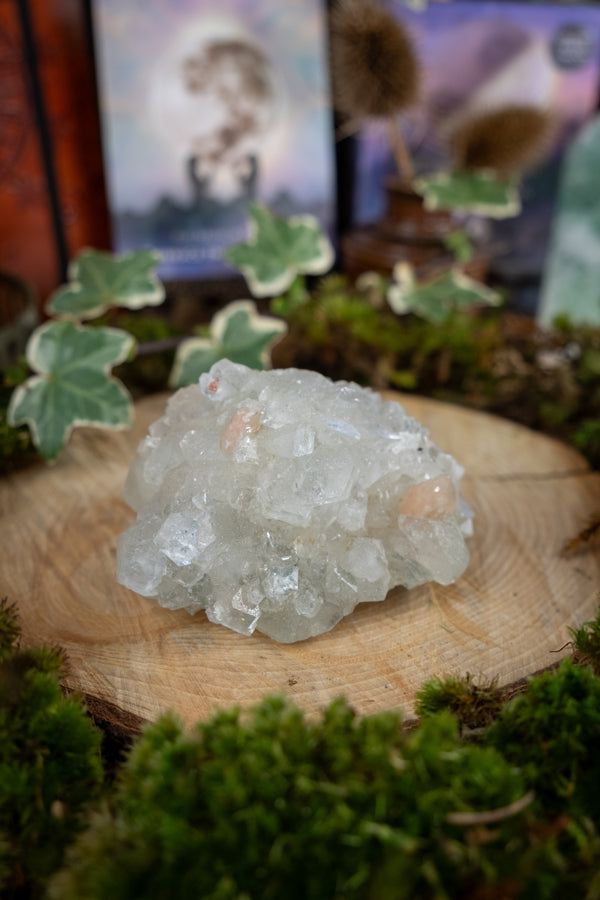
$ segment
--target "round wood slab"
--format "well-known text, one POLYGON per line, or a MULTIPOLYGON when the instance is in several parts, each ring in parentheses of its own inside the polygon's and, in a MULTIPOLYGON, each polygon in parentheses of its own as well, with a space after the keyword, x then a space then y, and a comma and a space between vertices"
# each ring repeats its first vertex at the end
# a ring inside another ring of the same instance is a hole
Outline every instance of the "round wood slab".
POLYGON ((25 643, 46 642, 64 647, 70 660, 66 686, 82 691, 98 712, 103 706, 115 716, 152 720, 169 707, 190 723, 230 704, 252 705, 266 694, 286 693, 311 714, 343 694, 360 714, 401 707, 410 717, 416 691, 431 675, 464 674, 495 676, 505 685, 556 662, 572 628, 594 617, 600 585, 600 559, 590 546, 566 557, 562 546, 600 512, 600 474, 592 472, 579 454, 565 445, 499 418, 421 398, 401 397, 405 409, 429 427, 434 440, 467 468, 462 492, 475 511, 475 536, 469 541, 471 561, 462 579, 447 588, 433 583, 413 590, 393 589, 383 603, 363 604, 328 633, 297 644, 281 645, 257 633, 248 638, 206 621, 205 614, 166 610, 115 582, 116 538, 135 518, 121 498, 125 476, 149 424, 163 413, 166 395, 148 398, 138 404, 135 428, 127 433, 78 429, 55 467, 38 466, 0 481, 1 593, 19 605, 25 643))

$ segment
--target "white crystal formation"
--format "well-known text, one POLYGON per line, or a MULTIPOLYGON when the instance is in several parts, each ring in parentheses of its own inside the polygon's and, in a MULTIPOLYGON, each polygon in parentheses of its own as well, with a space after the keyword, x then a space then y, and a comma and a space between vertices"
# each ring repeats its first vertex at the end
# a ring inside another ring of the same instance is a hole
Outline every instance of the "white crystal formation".
POLYGON ((348 382, 334 383, 315 372, 292 369, 255 371, 222 359, 200 378, 200 383, 177 391, 169 401, 165 415, 153 424, 128 475, 124 497, 137 514, 137 521, 119 537, 118 578, 123 585, 172 609, 205 610, 209 619, 248 636, 256 629, 280 642, 295 642, 329 630, 359 603, 383 600, 392 585, 412 587, 430 580, 448 585, 462 573, 469 559, 464 537, 472 533, 472 512, 458 494, 463 469, 431 441, 426 430, 396 402, 385 402, 377 393, 348 382))

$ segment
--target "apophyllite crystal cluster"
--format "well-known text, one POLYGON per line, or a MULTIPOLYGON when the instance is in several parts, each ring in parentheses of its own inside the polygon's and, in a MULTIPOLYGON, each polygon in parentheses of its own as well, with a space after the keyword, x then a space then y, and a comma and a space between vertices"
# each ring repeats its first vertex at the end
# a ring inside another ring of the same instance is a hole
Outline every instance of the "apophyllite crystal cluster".
POLYGON ((377 393, 348 382, 334 383, 315 372, 292 369, 258 372, 222 359, 197 384, 180 390, 170 399, 165 415, 151 426, 128 476, 124 497, 137 514, 137 521, 119 537, 118 576, 120 583, 173 609, 205 610, 209 619, 248 636, 256 629, 283 643, 301 640, 329 630, 360 602, 382 601, 392 585, 411 587, 430 580, 448 585, 462 573, 469 559, 465 539, 472 531, 471 510, 458 494, 463 469, 431 441, 426 430, 396 402, 385 402, 377 393))

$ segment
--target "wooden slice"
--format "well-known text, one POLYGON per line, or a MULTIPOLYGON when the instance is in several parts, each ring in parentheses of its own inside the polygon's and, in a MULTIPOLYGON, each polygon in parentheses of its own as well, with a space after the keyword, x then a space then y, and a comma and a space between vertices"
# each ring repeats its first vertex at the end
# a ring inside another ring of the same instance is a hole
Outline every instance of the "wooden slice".
POLYGON ((149 424, 163 413, 166 396, 155 396, 138 403, 135 429, 118 433, 87 429, 74 432, 67 450, 54 467, 38 466, 0 482, 0 536, 3 552, 1 593, 19 605, 25 642, 47 642, 64 647, 71 662, 66 686, 83 691, 98 715, 135 724, 139 719, 152 720, 168 708, 177 711, 188 724, 232 703, 247 707, 270 693, 286 693, 311 714, 343 694, 361 714, 399 707, 411 716, 415 692, 432 675, 473 673, 497 677, 506 685, 556 662, 572 628, 594 617, 600 585, 600 560, 592 547, 582 547, 575 555, 565 556, 562 546, 600 512, 600 474, 592 472, 579 454, 563 444, 496 417, 414 397, 400 398, 407 410, 430 428, 434 440, 467 468, 462 492, 475 511, 475 535, 470 541, 471 561, 462 579, 447 588, 432 584, 411 590, 394 589, 383 603, 364 604, 327 634, 297 644, 281 645, 257 633, 248 638, 208 622, 204 613, 173 612, 118 585, 115 576, 116 539, 135 517, 121 498, 125 476, 149 424))

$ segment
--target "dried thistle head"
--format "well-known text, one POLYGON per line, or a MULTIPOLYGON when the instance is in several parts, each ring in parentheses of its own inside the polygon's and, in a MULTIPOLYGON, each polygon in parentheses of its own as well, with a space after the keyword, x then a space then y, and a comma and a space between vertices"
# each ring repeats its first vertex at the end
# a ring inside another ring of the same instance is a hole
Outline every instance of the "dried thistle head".
POLYGON ((518 106, 514 105, 479 115, 466 121, 456 129, 450 138, 450 148, 456 167, 460 169, 489 169, 503 176, 517 175, 540 157, 551 131, 551 120, 548 113, 534 106, 518 106))
POLYGON ((401 23, 383 6, 375 0, 339 0, 331 13, 331 55, 334 104, 337 110, 353 119, 378 118, 389 118, 414 103, 419 93, 420 69, 409 35, 401 23))

